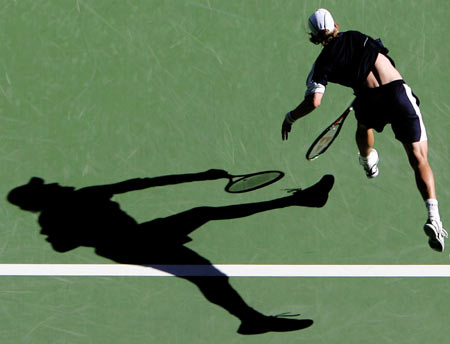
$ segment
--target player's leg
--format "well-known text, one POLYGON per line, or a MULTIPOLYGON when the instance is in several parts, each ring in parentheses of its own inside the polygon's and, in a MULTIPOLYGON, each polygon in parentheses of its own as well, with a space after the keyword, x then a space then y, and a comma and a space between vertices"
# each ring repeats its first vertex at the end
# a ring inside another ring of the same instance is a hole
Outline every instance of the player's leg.
POLYGON ((438 209, 438 203, 436 198, 435 183, 433 173, 428 161, 428 146, 426 129, 424 124, 419 106, 420 102, 406 83, 396 83, 394 91, 396 102, 395 106, 396 114, 392 119, 392 128, 397 139, 402 142, 408 156, 409 162, 414 171, 417 187, 426 205, 428 212, 428 217, 424 229, 429 238, 429 245, 435 250, 440 251, 444 251, 444 238, 449 236, 443 228, 438 209))
POLYGON ((438 208, 438 202, 436 196, 434 175, 427 159, 428 147, 427 141, 422 141, 409 144, 403 144, 407 153, 410 164, 414 171, 417 186, 426 205, 428 212, 428 218, 424 227, 425 232, 429 238, 429 243, 430 247, 440 252, 444 251, 444 239, 449 236, 443 227, 438 208))
POLYGON ((367 157, 370 153, 373 147, 374 143, 374 138, 373 129, 369 129, 359 122, 358 121, 355 137, 359 152, 362 157, 367 157))
POLYGON ((374 130, 381 133, 388 122, 386 115, 385 117, 387 107, 384 95, 383 86, 372 89, 368 89, 360 90, 360 94, 354 99, 353 106, 357 123, 357 127, 355 135, 356 142, 359 152, 359 162, 363 167, 368 178, 374 178, 379 174, 378 165, 379 159, 377 151, 373 148, 375 139, 374 136, 374 130))
POLYGON ((373 178, 377 176, 379 172, 378 169, 378 162, 379 160, 377 151, 373 148, 374 142, 374 136, 373 129, 369 128, 358 122, 355 137, 359 152, 359 162, 363 167, 365 171, 368 178, 373 178))
POLYGON ((428 153, 428 144, 426 140, 421 142, 416 142, 408 144, 403 144, 407 154, 409 162, 414 171, 415 175, 416 183, 419 191, 424 201, 426 201, 429 199, 436 199, 435 185, 434 176, 427 157, 428 153))

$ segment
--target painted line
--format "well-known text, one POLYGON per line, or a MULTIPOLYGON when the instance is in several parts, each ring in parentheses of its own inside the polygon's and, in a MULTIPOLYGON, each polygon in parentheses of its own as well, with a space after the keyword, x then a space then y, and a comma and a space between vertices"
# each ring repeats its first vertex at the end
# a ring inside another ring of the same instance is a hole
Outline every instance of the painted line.
POLYGON ((131 276, 154 277, 185 276, 219 276, 242 277, 450 277, 450 265, 210 265, 153 265, 149 266, 139 265, 109 264, 0 264, 0 276, 131 276))

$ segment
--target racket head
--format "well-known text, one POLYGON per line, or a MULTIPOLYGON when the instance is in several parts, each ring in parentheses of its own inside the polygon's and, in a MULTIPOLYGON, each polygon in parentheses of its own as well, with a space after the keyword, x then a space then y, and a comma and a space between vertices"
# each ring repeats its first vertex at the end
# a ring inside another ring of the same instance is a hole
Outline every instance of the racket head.
POLYGON ((318 136, 308 150, 306 154, 306 159, 311 161, 317 158, 327 150, 331 145, 338 135, 342 127, 345 120, 352 109, 352 107, 350 106, 330 125, 318 136))
POLYGON ((225 187, 225 191, 231 193, 242 193, 256 190, 265 187, 278 181, 283 178, 285 174, 280 171, 273 170, 269 171, 264 171, 245 175, 235 176, 231 176, 230 181, 225 187))

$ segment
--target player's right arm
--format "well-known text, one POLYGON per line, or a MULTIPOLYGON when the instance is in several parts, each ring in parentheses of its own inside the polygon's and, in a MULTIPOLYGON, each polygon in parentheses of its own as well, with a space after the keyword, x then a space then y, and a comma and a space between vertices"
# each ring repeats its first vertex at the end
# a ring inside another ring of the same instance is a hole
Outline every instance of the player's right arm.
POLYGON ((292 125, 295 121, 307 115, 313 111, 320 106, 323 97, 323 93, 313 93, 305 96, 304 100, 293 110, 288 113, 285 118, 282 125, 282 139, 287 141, 288 137, 288 133, 291 131, 292 125))
POLYGON ((314 64, 307 78, 306 83, 306 87, 307 87, 304 100, 293 110, 287 113, 283 122, 282 127, 282 140, 288 140, 288 134, 291 130, 292 124, 297 120, 307 115, 320 106, 326 86, 326 77, 322 77, 323 80, 322 83, 314 81, 315 71, 315 64, 314 64))

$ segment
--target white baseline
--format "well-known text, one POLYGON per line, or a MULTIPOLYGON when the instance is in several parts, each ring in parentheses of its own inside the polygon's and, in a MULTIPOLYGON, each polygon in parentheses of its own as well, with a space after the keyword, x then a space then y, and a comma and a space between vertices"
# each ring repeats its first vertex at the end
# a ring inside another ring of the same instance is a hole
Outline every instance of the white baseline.
POLYGON ((102 264, 0 264, 0 276, 131 276, 154 277, 187 276, 217 276, 244 277, 450 277, 450 265, 233 265, 148 265, 102 264))

